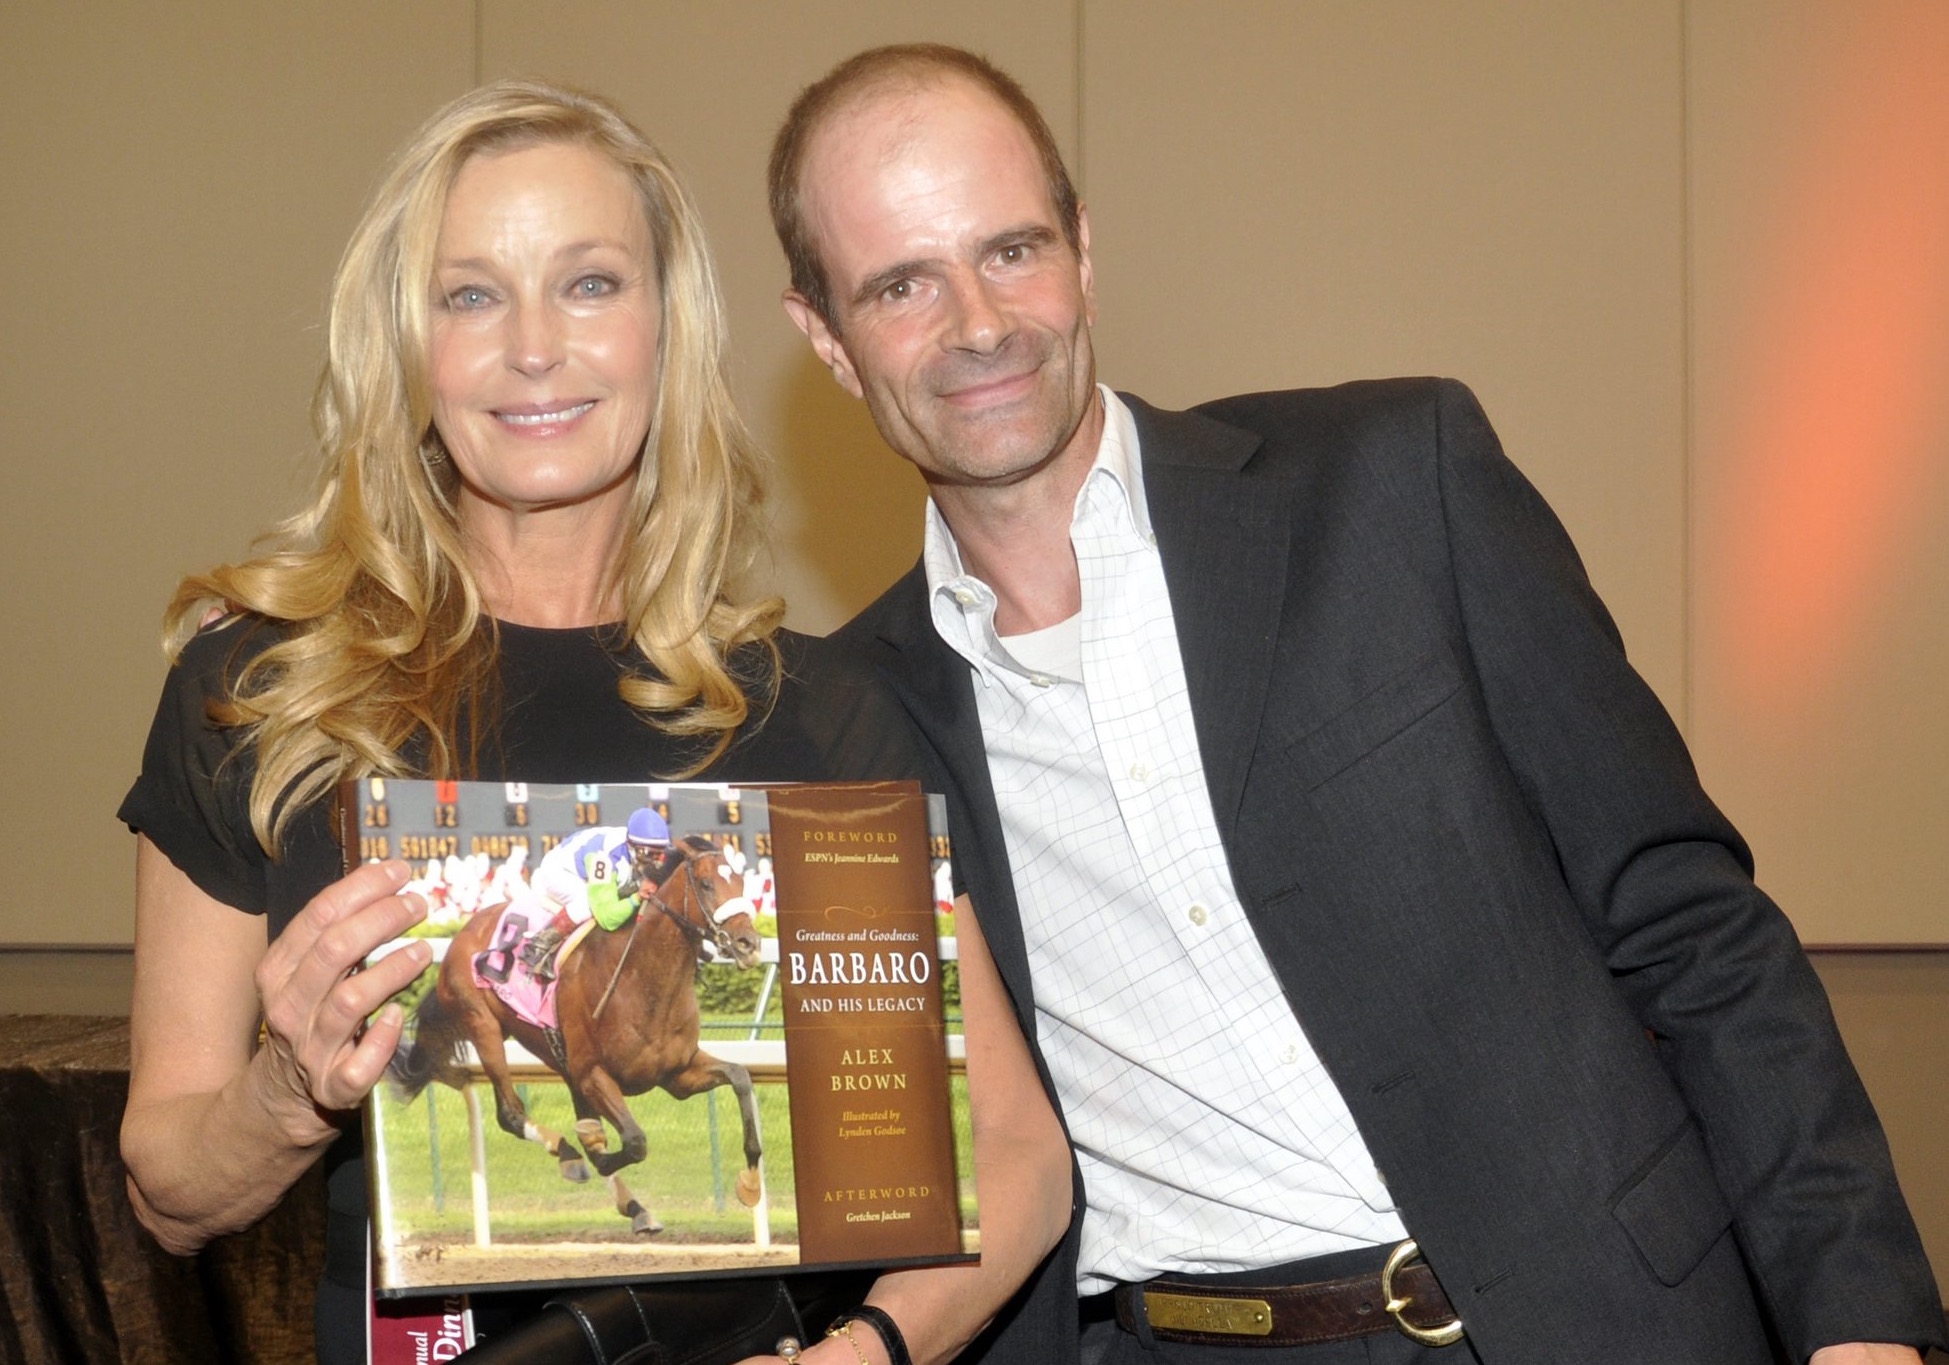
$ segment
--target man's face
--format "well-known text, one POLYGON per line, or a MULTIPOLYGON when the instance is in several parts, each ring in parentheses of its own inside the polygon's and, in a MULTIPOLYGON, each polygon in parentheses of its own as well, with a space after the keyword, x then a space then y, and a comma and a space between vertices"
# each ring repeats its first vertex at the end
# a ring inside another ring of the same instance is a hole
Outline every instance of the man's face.
POLYGON ((840 113, 816 133, 802 176, 803 210, 825 263, 836 327, 829 327, 797 294, 787 294, 786 308, 844 387, 867 402, 881 435, 937 486, 1012 485, 1050 466, 1074 441, 1094 403, 1094 367, 1089 328, 1095 316, 1086 222, 1082 224, 1080 253, 1067 246, 1032 140, 1003 105, 970 83, 952 78, 918 92, 882 93, 840 113))

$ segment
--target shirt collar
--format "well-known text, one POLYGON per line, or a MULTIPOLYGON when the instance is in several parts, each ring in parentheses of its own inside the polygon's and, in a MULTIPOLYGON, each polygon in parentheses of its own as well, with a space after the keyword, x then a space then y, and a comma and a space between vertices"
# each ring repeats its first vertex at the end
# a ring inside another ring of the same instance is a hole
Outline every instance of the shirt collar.
MULTIPOLYGON (((922 559, 934 626, 941 638, 985 678, 988 669, 997 668, 1032 677, 1032 672, 1012 658, 993 627, 997 600, 992 588, 965 570, 959 547, 946 520, 930 496, 926 509, 922 559)), ((1155 545, 1143 489, 1140 444, 1134 418, 1126 404, 1106 385, 1097 385, 1106 416, 1096 455, 1077 497, 1072 526, 1093 503, 1099 510, 1123 513, 1138 535, 1150 544, 1155 545)))
POLYGON ((1143 479, 1139 439, 1133 414, 1115 393, 1105 386, 1099 385, 1105 407, 1104 431, 1095 462, 1079 497, 1079 515, 1083 498, 1090 495, 1092 484, 1101 486, 1107 482, 1127 509, 1131 524, 1138 535, 1147 542, 1154 543, 1143 479))

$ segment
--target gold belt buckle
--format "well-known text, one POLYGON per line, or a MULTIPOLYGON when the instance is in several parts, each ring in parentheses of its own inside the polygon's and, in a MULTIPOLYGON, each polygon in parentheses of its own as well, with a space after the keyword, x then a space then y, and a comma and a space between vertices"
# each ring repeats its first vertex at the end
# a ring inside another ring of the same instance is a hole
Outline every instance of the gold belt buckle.
POLYGON ((1459 1317, 1439 1326, 1424 1328, 1409 1322, 1404 1315, 1414 1300, 1396 1296, 1393 1283, 1394 1276, 1411 1262, 1420 1258, 1418 1245, 1412 1238, 1399 1244, 1389 1256, 1381 1272, 1381 1290, 1386 1299, 1384 1309, 1400 1331, 1420 1344, 1433 1347, 1448 1346, 1464 1337, 1463 1323, 1459 1317))
POLYGON ((1243 1336, 1266 1336, 1273 1331, 1271 1307, 1265 1300, 1214 1296, 1196 1296, 1145 1289, 1142 1296, 1145 1316, 1151 1328, 1243 1336))

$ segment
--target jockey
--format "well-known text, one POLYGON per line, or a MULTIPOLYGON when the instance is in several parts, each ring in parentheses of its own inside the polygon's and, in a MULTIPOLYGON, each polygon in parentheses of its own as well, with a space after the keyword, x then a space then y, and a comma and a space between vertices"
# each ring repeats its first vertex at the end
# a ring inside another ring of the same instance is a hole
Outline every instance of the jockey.
POLYGON ((593 917, 607 930, 621 926, 634 911, 638 885, 659 885, 672 845, 668 824, 655 810, 646 807, 634 812, 625 828, 601 827, 585 830, 546 852, 536 870, 530 887, 544 909, 554 913, 548 924, 530 937, 519 955, 537 981, 548 981, 555 975, 554 956, 570 932, 593 917))
POLYGON ((626 836, 634 885, 659 889, 674 867, 674 850, 671 832, 666 820, 653 809, 644 806, 631 816, 627 826, 626 836))

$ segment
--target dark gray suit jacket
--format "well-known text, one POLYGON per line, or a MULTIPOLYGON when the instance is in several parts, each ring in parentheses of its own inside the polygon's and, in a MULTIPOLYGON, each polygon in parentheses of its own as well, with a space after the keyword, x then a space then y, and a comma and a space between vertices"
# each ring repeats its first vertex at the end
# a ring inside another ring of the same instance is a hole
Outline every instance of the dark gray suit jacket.
MULTIPOLYGON (((1701 791, 1679 733, 1633 669, 1558 520, 1508 461, 1474 398, 1457 383, 1413 379, 1233 398, 1176 414, 1134 401, 1149 506, 1166 570, 1209 789, 1239 895, 1299 1018, 1346 1099, 1405 1217, 1486 1361, 1727 1365, 1767 1359, 1769 1329, 1795 1358, 1841 1340, 1936 1341, 1942 1309, 1876 1119, 1838 1037, 1822 990, 1783 915, 1755 886, 1742 840, 1701 791)), ((918 567, 842 632, 885 675, 929 741, 952 807, 956 860, 1029 1037, 1035 1039, 1028 963, 966 665, 937 638, 918 567)), ((1075 1230, 1002 1325, 991 1360, 1072 1360, 1075 1230)))

